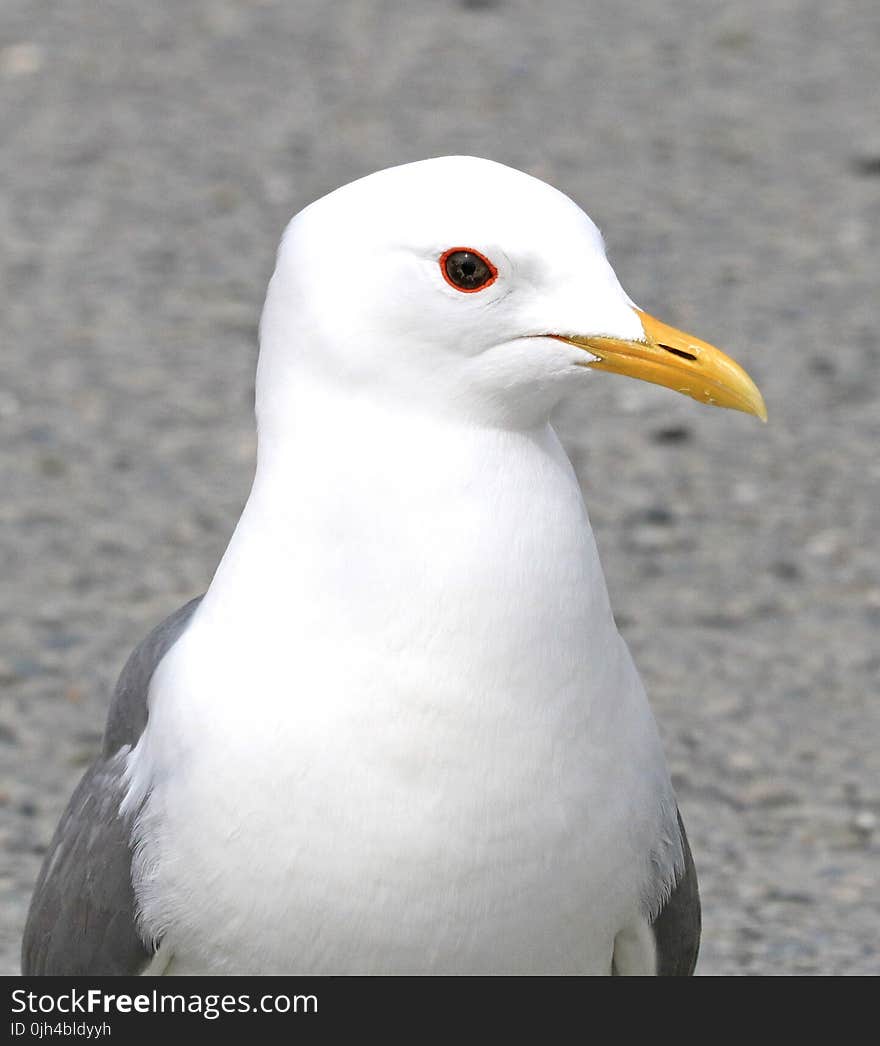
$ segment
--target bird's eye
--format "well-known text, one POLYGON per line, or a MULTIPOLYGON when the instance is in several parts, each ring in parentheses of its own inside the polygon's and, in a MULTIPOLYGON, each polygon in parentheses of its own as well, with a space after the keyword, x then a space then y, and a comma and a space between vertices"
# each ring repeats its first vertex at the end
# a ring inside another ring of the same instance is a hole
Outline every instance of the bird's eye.
POLYGON ((455 247, 444 252, 440 258, 440 267, 445 280, 458 290, 469 293, 482 290, 494 282, 498 274, 496 268, 489 259, 473 248, 455 247))

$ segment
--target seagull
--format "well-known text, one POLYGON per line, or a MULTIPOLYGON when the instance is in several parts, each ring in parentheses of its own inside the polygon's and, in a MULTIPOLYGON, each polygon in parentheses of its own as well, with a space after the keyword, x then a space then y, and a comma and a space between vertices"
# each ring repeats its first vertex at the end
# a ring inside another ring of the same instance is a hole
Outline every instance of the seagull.
POLYGON ((700 905, 694 864, 644 686, 615 624, 592 530, 574 471, 549 419, 565 394, 601 395, 596 371, 628 375, 767 420, 762 396, 744 370, 714 347, 639 310, 620 286, 595 224, 569 197, 534 177, 485 159, 439 157, 381 171, 340 188, 297 213, 283 235, 262 315, 256 391, 258 461, 250 497, 207 592, 174 613, 135 649, 118 679, 100 755, 83 776, 52 839, 33 895, 23 942, 24 974, 490 974, 691 975, 699 947, 700 905))

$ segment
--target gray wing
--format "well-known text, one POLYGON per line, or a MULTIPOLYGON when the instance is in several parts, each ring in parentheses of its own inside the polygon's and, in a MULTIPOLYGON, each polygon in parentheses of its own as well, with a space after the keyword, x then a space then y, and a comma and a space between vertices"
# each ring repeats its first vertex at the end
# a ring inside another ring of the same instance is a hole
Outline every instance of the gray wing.
POLYGON ((152 954, 137 931, 136 904, 131 877, 130 826, 119 816, 119 805, 125 793, 123 780, 126 746, 135 746, 147 722, 147 696, 151 678, 158 664, 186 628, 201 598, 196 598, 178 610, 153 631, 132 653, 119 678, 107 720, 102 752, 83 777, 73 795, 51 841, 31 901, 22 946, 22 971, 24 975, 124 975, 138 973, 152 954))
POLYGON ((684 869, 666 903, 653 922, 653 930, 656 944, 657 976, 691 976, 694 971, 699 949, 701 929, 701 910, 696 871, 684 826, 679 812, 678 820, 685 862, 684 869))

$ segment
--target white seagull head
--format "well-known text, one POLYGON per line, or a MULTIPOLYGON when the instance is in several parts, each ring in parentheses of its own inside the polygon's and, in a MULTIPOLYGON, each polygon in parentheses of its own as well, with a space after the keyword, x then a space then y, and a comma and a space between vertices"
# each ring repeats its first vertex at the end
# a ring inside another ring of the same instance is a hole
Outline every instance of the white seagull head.
POLYGON ((348 184, 308 206, 291 221, 282 240, 261 323, 261 355, 258 379, 258 414, 286 409, 282 391, 290 382, 312 380, 392 404, 413 404, 477 421, 520 427, 544 420, 570 384, 594 369, 610 370, 665 385, 701 401, 767 417, 761 394, 744 370, 718 350, 641 312, 625 293, 607 259, 602 238, 593 221, 568 197, 535 177, 481 158, 450 156, 387 169, 348 184))

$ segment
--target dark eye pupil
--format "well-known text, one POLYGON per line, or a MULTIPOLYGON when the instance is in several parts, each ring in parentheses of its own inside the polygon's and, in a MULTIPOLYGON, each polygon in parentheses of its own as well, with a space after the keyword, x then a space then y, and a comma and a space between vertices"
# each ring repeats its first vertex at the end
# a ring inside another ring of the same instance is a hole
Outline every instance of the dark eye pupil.
POLYGON ((478 289, 491 280, 495 274, 484 259, 477 254, 467 251, 455 251, 447 256, 445 263, 445 270, 449 279, 454 285, 467 290, 478 289))

